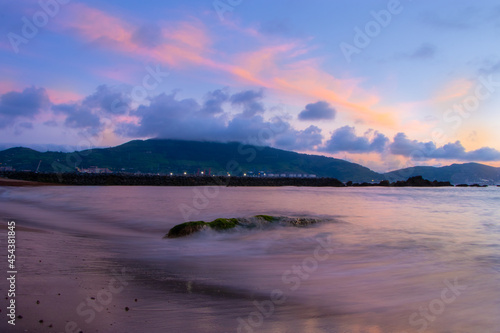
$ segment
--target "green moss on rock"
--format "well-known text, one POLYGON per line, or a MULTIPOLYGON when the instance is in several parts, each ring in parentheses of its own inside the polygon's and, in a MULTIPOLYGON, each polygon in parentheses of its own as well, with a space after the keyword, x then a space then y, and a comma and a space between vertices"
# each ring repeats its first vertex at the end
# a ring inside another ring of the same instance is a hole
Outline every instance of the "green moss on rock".
POLYGON ((199 231, 205 227, 209 227, 215 230, 220 231, 234 228, 238 224, 238 219, 234 218, 218 218, 211 222, 197 221, 187 222, 174 226, 164 238, 176 238, 180 237, 187 236, 194 233, 199 231))
POLYGON ((272 222, 278 219, 279 218, 273 217, 275 216, 263 215, 256 215, 255 218, 259 218, 264 220, 268 222, 272 222))
POLYGON ((177 225, 170 229, 169 233, 163 238, 174 238, 186 236, 198 231, 204 228, 207 224, 206 222, 202 221, 194 221, 192 222, 187 222, 177 225))
POLYGON ((237 219, 235 218, 228 218, 230 219, 224 218, 218 218, 213 221, 208 223, 209 227, 216 230, 225 230, 230 229, 235 227, 239 224, 237 219))
POLYGON ((318 220, 311 218, 298 217, 294 218, 281 216, 282 217, 278 217, 267 215, 257 215, 252 218, 218 218, 210 222, 199 221, 187 222, 174 226, 163 238, 175 238, 187 236, 199 231, 207 227, 217 231, 222 231, 232 229, 238 226, 247 229, 251 229, 260 227, 275 223, 286 226, 303 227, 316 223, 318 220))

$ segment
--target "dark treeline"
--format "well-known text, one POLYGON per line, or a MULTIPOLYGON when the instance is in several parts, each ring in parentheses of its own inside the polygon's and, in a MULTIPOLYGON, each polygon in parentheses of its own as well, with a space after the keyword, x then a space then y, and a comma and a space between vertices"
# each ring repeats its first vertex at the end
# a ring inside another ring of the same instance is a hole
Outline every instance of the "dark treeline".
POLYGON ((259 177, 236 177, 214 176, 179 176, 155 175, 111 174, 60 173, 14 172, 0 172, 0 177, 19 180, 67 185, 84 185, 95 186, 110 185, 133 186, 248 186, 298 186, 321 187, 343 187, 347 186, 360 187, 376 186, 397 187, 433 187, 454 186, 449 182, 445 182, 431 181, 424 179, 420 176, 412 177, 405 181, 399 181, 392 183, 386 180, 379 183, 354 183, 350 181, 345 184, 334 178, 281 178, 259 177))
POLYGON ((347 186, 362 187, 376 186, 389 187, 389 186, 394 187, 439 187, 454 186, 450 182, 446 181, 439 181, 435 180, 431 182, 431 181, 425 179, 421 176, 409 177, 407 181, 399 181, 391 183, 387 180, 382 181, 378 183, 357 183, 347 182, 346 184, 347 186))

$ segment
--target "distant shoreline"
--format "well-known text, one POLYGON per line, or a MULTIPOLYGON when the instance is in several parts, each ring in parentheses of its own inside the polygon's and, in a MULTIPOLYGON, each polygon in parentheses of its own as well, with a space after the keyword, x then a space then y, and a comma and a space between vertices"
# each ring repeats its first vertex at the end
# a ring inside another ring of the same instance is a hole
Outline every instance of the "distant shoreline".
MULTIPOLYGON (((390 182, 386 180, 378 183, 354 183, 350 181, 345 183, 333 178, 284 178, 220 176, 177 176, 114 174, 54 173, 13 172, 0 172, 0 186, 12 186, 16 187, 29 186, 59 186, 63 185, 86 186, 217 186, 240 187, 275 187, 286 186, 309 187, 454 187, 450 182, 424 180, 421 176, 412 177, 405 181, 390 182)), ((455 187, 487 187, 484 185, 472 184, 474 185, 460 184, 455 187)))
POLYGON ((61 186, 61 184, 48 183, 33 181, 14 179, 4 178, 0 177, 0 186, 24 187, 27 186, 61 186))

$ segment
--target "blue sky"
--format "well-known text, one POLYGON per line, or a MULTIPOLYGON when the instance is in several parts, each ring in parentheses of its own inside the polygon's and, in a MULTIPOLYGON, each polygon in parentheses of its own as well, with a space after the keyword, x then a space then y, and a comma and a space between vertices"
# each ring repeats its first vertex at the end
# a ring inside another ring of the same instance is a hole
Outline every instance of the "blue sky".
POLYGON ((91 1, 63 0, 21 1, 5 0, 0 6, 0 148, 22 145, 43 149, 65 150, 116 145, 130 140, 156 137, 216 141, 239 141, 348 159, 381 172, 416 165, 445 165, 474 161, 500 167, 500 114, 500 57, 498 52, 500 25, 500 5, 493 1, 335 1, 251 1, 245 0, 189 1, 91 1))

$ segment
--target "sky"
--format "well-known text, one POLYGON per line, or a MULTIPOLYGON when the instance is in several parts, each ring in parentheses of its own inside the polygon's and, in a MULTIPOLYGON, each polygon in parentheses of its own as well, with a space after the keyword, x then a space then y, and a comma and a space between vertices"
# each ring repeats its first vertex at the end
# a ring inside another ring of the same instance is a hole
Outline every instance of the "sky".
POLYGON ((69 151, 118 145, 134 139, 163 138, 228 142, 235 141, 345 159, 381 172, 419 165, 439 166, 471 162, 500 166, 500 10, 498 1, 402 1, 252 0, 179 0, 157 1, 107 0, 3 0, 0 4, 0 149, 23 146, 41 150, 69 151))

